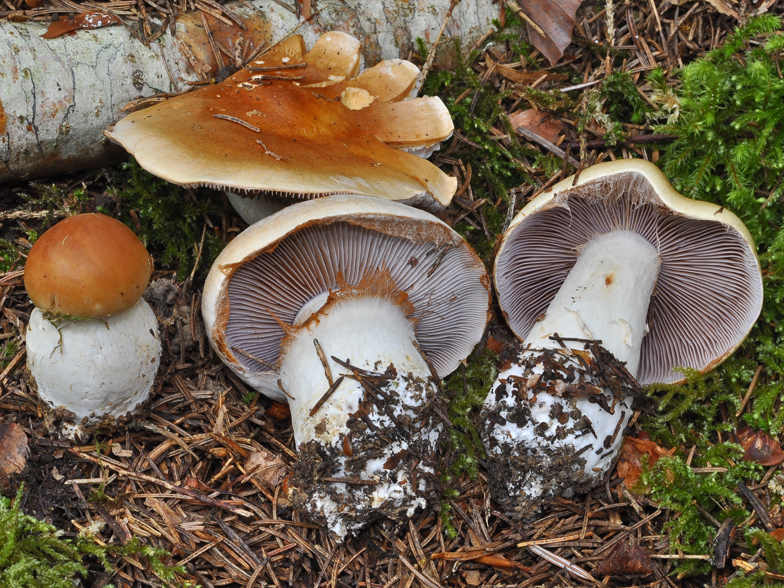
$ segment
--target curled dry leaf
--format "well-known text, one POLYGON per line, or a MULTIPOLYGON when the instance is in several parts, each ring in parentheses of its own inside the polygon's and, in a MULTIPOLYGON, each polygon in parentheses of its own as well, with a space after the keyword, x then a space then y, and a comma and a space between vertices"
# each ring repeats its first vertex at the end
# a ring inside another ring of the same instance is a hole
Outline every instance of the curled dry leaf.
POLYGON ((265 414, 272 419, 279 422, 284 421, 290 418, 291 414, 290 409, 288 404, 283 403, 273 402, 270 408, 266 410, 265 414))
POLYGON ((624 479, 624 482, 627 488, 632 488, 637 482, 642 471, 642 459, 644 455, 648 456, 648 462, 649 467, 654 465, 661 457, 668 457, 674 455, 676 448, 666 450, 651 440, 631 437, 627 437, 624 441, 617 467, 618 476, 624 479))
POLYGON ((533 109, 529 109, 524 111, 517 111, 509 116, 509 121, 515 129, 522 127, 536 134, 554 144, 557 143, 560 136, 564 130, 564 126, 562 122, 547 112, 533 109))
POLYGON ((251 453, 245 462, 245 470, 250 477, 253 477, 266 486, 273 488, 280 484, 286 475, 286 465, 280 458, 262 449, 251 453))
POLYGON ((593 572, 594 577, 607 576, 628 576, 633 575, 644 576, 653 573, 649 551, 640 546, 631 542, 623 542, 616 547, 609 555, 606 559, 602 560, 593 572))
POLYGON ((741 446, 745 452, 743 458, 746 461, 754 461, 762 465, 767 467, 776 465, 784 461, 784 453, 779 443, 762 431, 755 431, 749 428, 745 428, 737 432, 737 436, 741 446))
POLYGON ((554 65, 562 57, 566 47, 570 44, 577 10, 581 4, 581 0, 519 0, 519 3, 506 0, 507 5, 516 12, 519 10, 543 32, 544 36, 538 32, 528 21, 527 25, 529 38, 532 44, 554 65))
POLYGON ((14 423, 2 423, 0 426, 0 483, 4 482, 9 476, 20 473, 25 468, 26 462, 29 452, 26 435, 22 427, 14 423))
POLYGON ((70 16, 61 15, 59 20, 50 24, 46 32, 41 37, 47 39, 52 39, 67 33, 75 33, 75 31, 82 29, 93 29, 120 23, 119 19, 111 14, 99 11, 92 11, 78 14, 72 17, 70 16))

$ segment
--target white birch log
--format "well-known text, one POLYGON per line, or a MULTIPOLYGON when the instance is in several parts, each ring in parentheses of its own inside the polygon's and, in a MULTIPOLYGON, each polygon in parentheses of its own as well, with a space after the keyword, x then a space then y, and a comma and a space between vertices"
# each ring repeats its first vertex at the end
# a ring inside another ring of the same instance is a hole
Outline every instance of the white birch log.
MULTIPOLYGON (((106 141, 101 131, 121 117, 121 107, 133 100, 163 92, 182 92, 189 88, 186 82, 200 79, 193 66, 209 73, 217 68, 199 14, 179 15, 175 36, 167 32, 147 48, 123 26, 112 26, 48 40, 40 38, 48 25, 40 23, 0 21, 0 183, 34 178, 110 164, 122 157, 122 150, 106 141)), ((337 0, 315 6, 321 13, 298 29, 309 47, 326 30, 343 30, 362 40, 365 63, 370 66, 382 59, 408 57, 418 36, 429 44, 434 42, 451 0, 337 0)), ((255 0, 251 3, 227 5, 233 15, 247 27, 245 32, 236 26, 228 27, 210 15, 206 17, 213 33, 230 52, 237 46, 251 50, 261 42, 267 47, 284 37, 301 22, 294 13, 272 0, 255 0)), ((464 0, 455 9, 444 36, 458 36, 465 47, 485 33, 499 13, 500 5, 490 0, 464 0)))

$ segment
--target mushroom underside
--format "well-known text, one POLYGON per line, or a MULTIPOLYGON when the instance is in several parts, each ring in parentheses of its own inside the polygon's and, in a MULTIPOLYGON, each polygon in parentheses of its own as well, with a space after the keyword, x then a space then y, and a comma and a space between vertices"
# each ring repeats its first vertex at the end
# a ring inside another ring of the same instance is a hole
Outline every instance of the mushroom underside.
POLYGON ((626 183, 626 190, 636 189, 631 199, 616 185, 606 182, 595 182, 558 197, 551 207, 535 213, 525 220, 509 238, 497 261, 496 278, 500 303, 514 332, 524 338, 555 296, 577 259, 581 248, 595 236, 619 229, 635 231, 660 252, 662 262, 657 284, 650 303, 647 320, 650 332, 643 340, 638 379, 642 383, 678 381, 684 376, 674 368, 685 367, 706 371, 726 357, 744 337, 756 319, 762 295, 757 259, 741 235, 730 227, 717 221, 691 219, 671 212, 660 203, 650 187, 626 183), (603 189, 610 195, 600 200, 598 192, 603 189))
POLYGON ((338 286, 339 276, 348 284, 357 284, 365 275, 385 268, 400 291, 405 293, 415 310, 413 317, 418 342, 440 376, 449 373, 470 351, 475 343, 474 332, 483 330, 485 317, 469 310, 487 304, 487 292, 480 277, 483 271, 467 248, 446 243, 438 245, 421 237, 417 239, 393 236, 344 221, 323 225, 314 225, 301 230, 240 266, 232 273, 227 290, 230 313, 225 329, 226 347, 243 349, 248 355, 236 354, 236 362, 249 372, 267 372, 269 367, 252 360, 249 354, 276 365, 280 352, 280 343, 285 334, 282 324, 291 325, 302 307, 313 298, 338 286))

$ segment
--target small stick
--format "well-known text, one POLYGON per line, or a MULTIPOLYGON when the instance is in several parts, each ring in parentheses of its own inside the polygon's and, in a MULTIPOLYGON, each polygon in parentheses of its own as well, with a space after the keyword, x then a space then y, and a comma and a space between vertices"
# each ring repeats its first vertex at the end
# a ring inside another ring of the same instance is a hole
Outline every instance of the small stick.
POLYGON ((277 380, 277 385, 280 390, 289 398, 293 400, 295 400, 295 398, 287 392, 283 386, 281 378, 277 380))
POLYGON ((325 393, 314 406, 311 410, 309 414, 310 417, 313 417, 323 405, 331 396, 337 389, 344 380, 344 376, 341 376, 333 383, 325 393))
POLYGON ((213 117, 216 118, 230 121, 239 124, 244 127, 256 133, 260 133, 260 129, 257 127, 243 120, 233 116, 221 114, 213 114, 213 117))
POLYGON ((431 68, 435 56, 436 50, 440 42, 448 22, 455 7, 456 7, 460 0, 452 0, 445 16, 440 30, 424 64, 420 74, 416 83, 417 90, 419 90, 424 82, 431 68))
MULTIPOLYGON (((306 76, 292 76, 272 75, 268 75, 260 74, 252 77, 251 80, 276 80, 293 81, 305 79, 306 76)), ((253 68, 249 68, 250 71, 253 71, 253 68)))
POLYGON ((325 354, 320 344, 315 337, 313 340, 316 350, 324 369, 325 375, 327 379, 330 386, 332 386, 334 383, 332 372, 325 354))
POLYGON ((299 69, 306 68, 308 63, 301 62, 303 63, 285 64, 278 66, 248 66, 246 69, 251 72, 257 73, 258 72, 266 72, 282 70, 299 69))
POLYGON ((321 477, 319 481, 335 483, 357 484, 360 485, 377 485, 379 482, 375 480, 368 480, 357 478, 326 477, 321 477))
POLYGON ((736 417, 740 416, 749 400, 752 393, 756 386, 759 377, 762 371, 764 366, 760 365, 757 369, 753 377, 750 385, 736 413, 736 417))
POLYGON ((238 347, 231 347, 232 351, 236 352, 256 362, 270 370, 276 371, 276 367, 272 363, 262 359, 238 347))

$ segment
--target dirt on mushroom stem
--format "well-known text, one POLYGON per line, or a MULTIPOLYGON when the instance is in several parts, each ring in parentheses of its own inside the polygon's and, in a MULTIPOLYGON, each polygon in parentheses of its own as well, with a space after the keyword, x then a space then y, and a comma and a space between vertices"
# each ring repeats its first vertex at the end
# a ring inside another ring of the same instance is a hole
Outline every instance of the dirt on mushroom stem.
POLYGON ((488 480, 491 495, 509 517, 515 520, 532 520, 546 503, 556 497, 570 498, 595 486, 597 473, 585 472, 588 452, 611 459, 602 466, 599 475, 612 469, 630 417, 640 404, 643 394, 639 383, 614 356, 595 341, 585 342, 584 349, 525 350, 518 359, 523 376, 511 375, 500 379, 490 394, 478 420, 478 427, 486 447, 493 457, 488 463, 488 480), (584 398, 618 420, 613 435, 598 438, 592 422, 576 402, 584 398), (522 444, 507 431, 508 443, 495 430, 510 423, 520 429, 532 426, 537 443, 522 444), (539 394, 553 397, 547 421, 538 420, 531 412, 539 394), (528 489, 541 485, 541 491, 531 494, 528 489), (579 442, 585 436, 588 442, 579 442))
POLYGON ((391 363, 384 373, 373 373, 353 368, 353 378, 359 381, 364 391, 358 410, 350 415, 346 423, 348 433, 337 437, 330 446, 315 439, 299 445, 299 456, 289 483, 295 507, 307 512, 311 519, 332 529, 344 529, 350 533, 377 519, 388 518, 398 522, 413 515, 415 508, 434 503, 443 491, 440 474, 444 465, 439 451, 445 431, 440 414, 446 414, 446 401, 438 379, 410 373, 398 374, 391 363), (331 508, 322 507, 331 503, 339 506, 339 514, 331 508))

